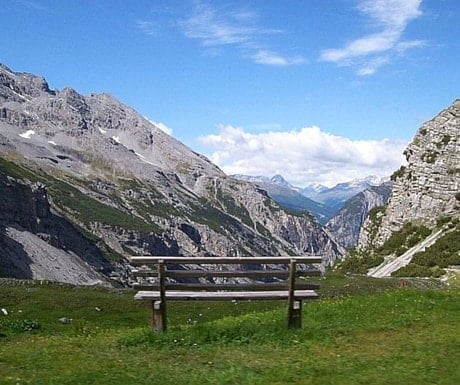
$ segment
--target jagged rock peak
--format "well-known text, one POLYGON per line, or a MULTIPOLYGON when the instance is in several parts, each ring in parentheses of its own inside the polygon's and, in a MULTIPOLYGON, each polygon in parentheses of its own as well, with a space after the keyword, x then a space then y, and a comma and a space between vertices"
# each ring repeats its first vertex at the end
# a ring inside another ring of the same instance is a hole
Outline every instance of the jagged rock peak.
POLYGON ((459 193, 460 171, 460 99, 457 99, 448 107, 431 120, 422 125, 405 151, 407 165, 394 173, 392 177, 395 181, 392 195, 378 231, 373 233, 376 237, 370 237, 369 224, 366 223, 360 235, 359 247, 367 247, 371 244, 381 245, 393 232, 399 230, 406 222, 416 222, 432 227, 436 224, 436 220, 441 216, 460 217, 460 198, 459 193))
POLYGON ((25 97, 39 97, 42 93, 53 94, 56 92, 50 89, 49 86, 44 77, 39 76, 27 73, 17 72, 13 71, 4 64, 0 63, 0 88, 6 88, 20 97, 18 101, 24 101, 25 97))
POLYGON ((8 67, 4 64, 0 62, 0 69, 3 73, 3 71, 13 73, 13 71, 8 67))

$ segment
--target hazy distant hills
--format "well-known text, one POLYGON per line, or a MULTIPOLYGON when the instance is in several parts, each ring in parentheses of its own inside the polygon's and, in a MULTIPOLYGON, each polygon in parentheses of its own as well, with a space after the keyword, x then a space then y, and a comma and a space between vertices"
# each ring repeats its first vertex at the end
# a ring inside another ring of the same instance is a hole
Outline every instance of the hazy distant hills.
POLYGON ((388 178, 380 178, 373 176, 369 176, 362 179, 357 179, 347 182, 338 183, 338 184, 331 188, 319 185, 308 186, 300 191, 302 194, 315 201, 322 203, 335 211, 339 210, 345 203, 348 199, 361 192, 371 187, 380 185, 390 179, 388 178))

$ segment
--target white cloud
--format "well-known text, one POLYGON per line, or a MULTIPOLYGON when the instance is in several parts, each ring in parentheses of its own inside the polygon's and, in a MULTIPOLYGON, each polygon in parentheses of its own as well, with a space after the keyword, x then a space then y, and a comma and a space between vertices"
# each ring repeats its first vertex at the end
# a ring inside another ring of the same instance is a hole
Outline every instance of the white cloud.
POLYGON ((145 116, 143 117, 150 123, 164 132, 169 135, 172 136, 173 132, 173 129, 169 127, 165 124, 161 122, 156 122, 152 120, 145 116))
POLYGON ((381 56, 371 60, 364 64, 362 66, 358 71, 358 74, 362 76, 370 75, 374 74, 377 70, 379 68, 390 61, 388 57, 381 56))
POLYGON ((252 59, 255 63, 273 66, 288 66, 303 63, 304 59, 300 57, 287 57, 277 52, 266 50, 261 42, 264 36, 282 33, 280 30, 263 28, 258 21, 258 15, 254 12, 247 8, 233 9, 219 9, 206 2, 197 1, 191 15, 178 23, 186 37, 199 40, 203 46, 215 53, 215 47, 233 46, 239 49, 242 53, 244 57, 252 59))
POLYGON ((173 130, 169 127, 164 124, 165 123, 159 122, 152 122, 153 124, 164 132, 171 136, 173 134, 173 130))
POLYGON ((301 57, 291 57, 291 58, 283 56, 275 52, 264 50, 258 50, 252 57, 256 63, 274 66, 287 66, 300 64, 306 61, 301 57))
POLYGON ((220 126, 220 132, 198 138, 201 144, 210 148, 209 158, 228 174, 238 174, 271 176, 277 174, 281 174, 293 184, 302 187, 312 183, 319 183, 331 186, 339 182, 364 177, 369 175, 388 176, 400 166, 404 161, 402 153, 407 143, 399 140, 354 140, 324 132, 320 128, 313 126, 287 132, 275 131, 254 134, 247 132, 242 128, 230 126, 220 126))
POLYGON ((156 24, 153 22, 152 21, 138 20, 136 23, 137 28, 147 35, 153 35, 157 34, 158 29, 156 24))
POLYGON ((373 22, 374 26, 380 32, 373 33, 354 40, 348 43, 343 47, 323 50, 320 55, 320 60, 333 62, 339 65, 354 65, 358 66, 358 75, 369 75, 374 73, 382 65, 390 61, 390 57, 397 53, 400 54, 411 48, 423 46, 424 42, 419 40, 405 41, 401 41, 402 36, 409 22, 423 15, 420 9, 422 0, 360 0, 358 4, 358 10, 370 18, 373 22))
POLYGON ((254 24, 254 16, 250 14, 246 13, 246 17, 242 18, 240 13, 236 13, 225 14, 221 14, 216 9, 205 3, 199 2, 196 5, 191 16, 179 23, 183 30, 185 35, 190 38, 198 39, 206 46, 215 46, 237 44, 245 44, 251 42, 256 34, 259 32, 257 27, 254 24))

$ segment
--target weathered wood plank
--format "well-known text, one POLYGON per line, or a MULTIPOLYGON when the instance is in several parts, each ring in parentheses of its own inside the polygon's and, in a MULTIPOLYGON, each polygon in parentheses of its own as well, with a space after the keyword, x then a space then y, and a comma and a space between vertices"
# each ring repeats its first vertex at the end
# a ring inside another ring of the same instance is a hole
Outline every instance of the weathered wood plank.
MULTIPOLYGON (((219 291, 223 290, 232 291, 247 291, 252 290, 259 291, 282 290, 287 290, 289 287, 287 282, 272 282, 268 283, 256 282, 252 283, 165 283, 165 287, 166 291, 171 290, 185 290, 214 291, 219 291)), ((159 290, 159 283, 135 283, 131 286, 136 290, 159 290)), ((319 284, 306 282, 297 282, 295 288, 297 290, 315 290, 320 288, 319 284)))
POLYGON ((292 259, 290 263, 289 291, 288 307, 288 328, 301 328, 302 322, 302 299, 295 296, 297 286, 299 285, 296 280, 297 263, 295 259, 292 259))
POLYGON ((192 257, 170 256, 137 256, 135 257, 130 257, 129 260, 131 264, 154 264, 162 260, 166 263, 183 264, 289 264, 291 259, 295 258, 298 264, 314 264, 322 262, 322 256, 307 256, 285 257, 270 256, 260 257, 243 257, 239 258, 219 257, 212 258, 192 257))
POLYGON ((159 307, 157 315, 160 319, 156 321, 159 325, 159 328, 155 331, 167 331, 166 304, 166 292, 164 272, 165 270, 164 262, 160 259, 158 266, 158 272, 159 284, 160 296, 159 307))
POLYGON ((277 270, 251 270, 219 271, 211 270, 213 271, 199 270, 170 270, 165 273, 167 277, 174 278, 237 278, 241 277, 254 278, 287 278, 289 274, 289 271, 277 270))
MULTIPOLYGON (((237 292, 209 292, 187 291, 166 291, 165 296, 167 300, 176 300, 180 301, 191 300, 242 300, 272 300, 287 299, 289 295, 288 289, 283 291, 259 291, 237 292)), ((134 298, 138 300, 151 300, 155 301, 160 299, 160 291, 138 291, 134 298)), ((313 290, 296 290, 294 293, 294 299, 302 299, 309 300, 318 298, 318 294, 313 290)))
MULTIPOLYGON (((284 279, 289 277, 289 270, 242 270, 226 271, 204 270, 166 270, 165 275, 166 277, 178 279, 183 278, 233 278, 243 277, 252 278, 277 278, 284 279)), ((131 273, 133 277, 157 277, 158 273, 158 270, 140 269, 133 269, 131 273)), ((322 271, 318 270, 300 270, 295 273, 297 277, 320 276, 322 271)))

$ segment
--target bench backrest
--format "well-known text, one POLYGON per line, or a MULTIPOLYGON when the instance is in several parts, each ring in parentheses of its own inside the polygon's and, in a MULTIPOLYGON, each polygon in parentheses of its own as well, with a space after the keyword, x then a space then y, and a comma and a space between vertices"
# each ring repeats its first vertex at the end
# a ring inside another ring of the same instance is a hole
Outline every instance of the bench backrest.
POLYGON ((317 276, 321 274, 319 270, 310 266, 312 264, 321 263, 321 257, 306 256, 302 257, 276 257, 216 258, 156 256, 141 256, 129 258, 132 265, 141 265, 141 267, 132 271, 133 276, 137 278, 137 282, 132 285, 135 290, 154 290, 165 291, 169 290, 226 291, 244 291, 303 290, 318 289, 319 285, 297 280, 298 277, 317 276))

